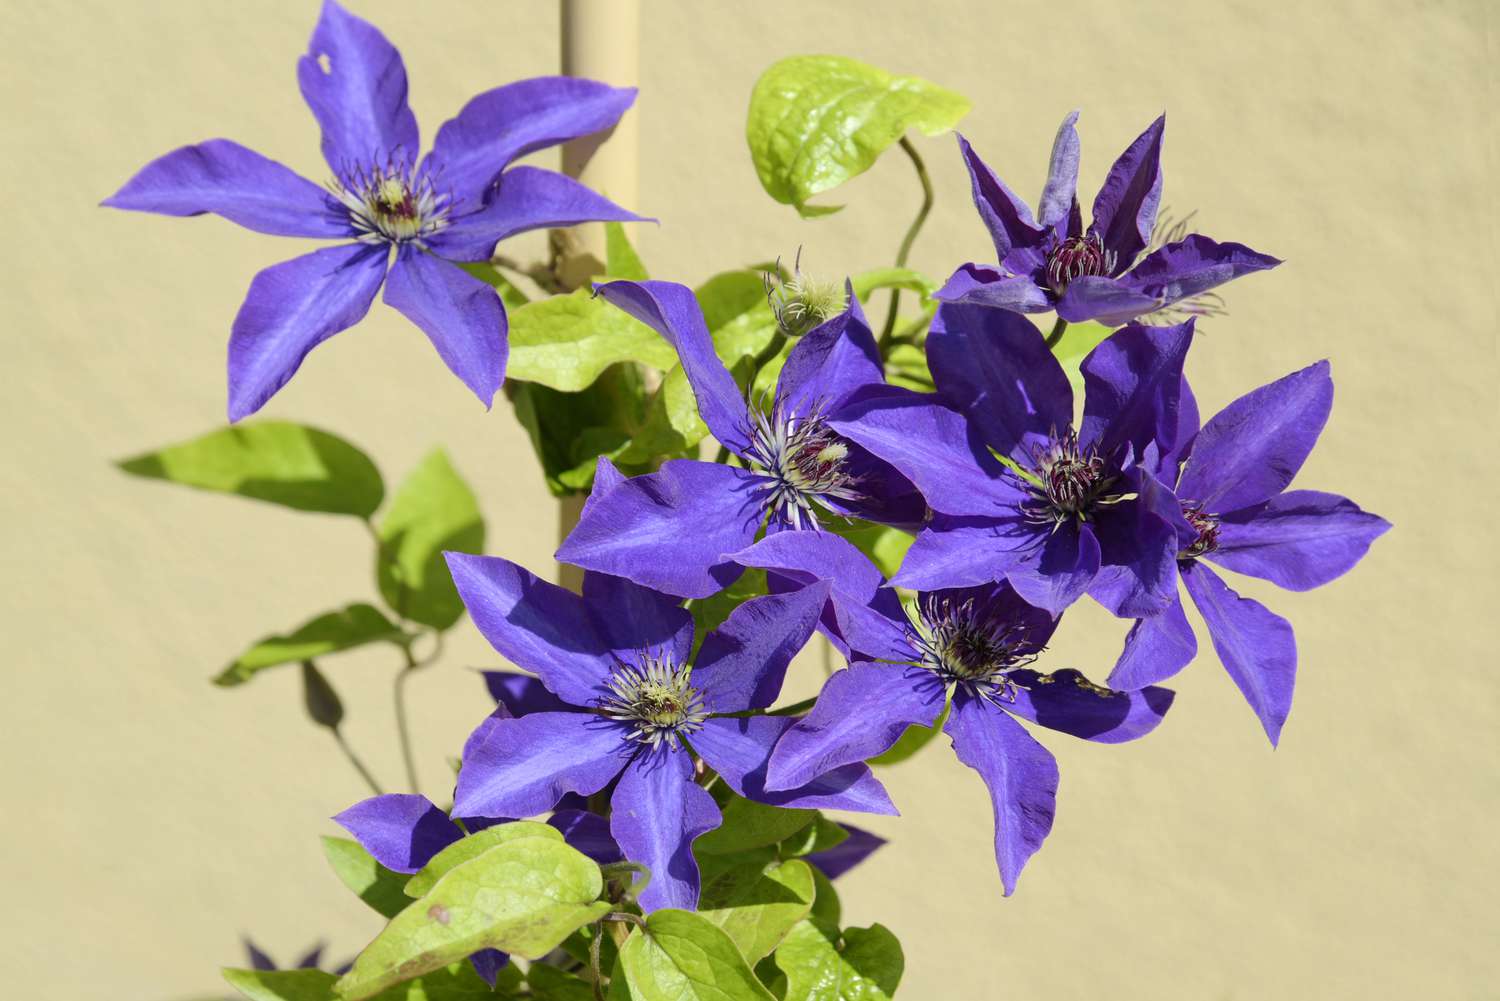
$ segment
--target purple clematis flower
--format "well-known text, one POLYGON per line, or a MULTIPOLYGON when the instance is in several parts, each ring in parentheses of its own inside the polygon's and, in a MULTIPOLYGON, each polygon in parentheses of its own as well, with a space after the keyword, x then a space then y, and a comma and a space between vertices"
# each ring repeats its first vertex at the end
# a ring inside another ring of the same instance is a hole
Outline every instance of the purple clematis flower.
POLYGON ((293 376, 306 354, 321 342, 361 320, 383 283, 385 302, 404 314, 428 336, 445 364, 488 406, 503 381, 507 354, 506 317, 496 290, 462 270, 459 263, 488 260, 497 241, 525 231, 595 220, 634 220, 640 218, 559 173, 511 163, 524 154, 611 127, 634 101, 635 90, 572 78, 535 78, 480 93, 438 131, 430 152, 419 162, 419 127, 407 103, 407 79, 400 54, 374 26, 327 0, 297 72, 301 91, 322 131, 322 154, 334 177, 327 190, 237 143, 219 138, 178 149, 148 164, 103 205, 180 217, 212 212, 255 231, 276 235, 347 241, 268 268, 257 275, 232 326, 228 359, 230 421, 254 413, 293 376))
POLYGON ((1162 184, 1160 154, 1165 115, 1157 119, 1115 161, 1093 204, 1091 225, 1083 231, 1076 189, 1080 152, 1075 110, 1064 119, 1054 143, 1048 177, 1035 215, 984 163, 961 135, 958 143, 971 177, 975 205, 995 244, 999 266, 965 264, 934 297, 1027 313, 1054 311, 1066 322, 1096 320, 1112 326, 1193 298, 1242 275, 1275 267, 1280 261, 1237 243, 1219 243, 1195 233, 1147 253, 1156 223, 1162 184))
MULTIPOLYGON (((1199 430, 1196 404, 1185 386, 1179 413, 1179 447, 1160 455, 1157 475, 1174 486, 1180 505, 1178 562, 1181 579, 1206 623, 1219 658, 1275 745, 1291 707, 1296 669, 1296 647, 1291 625, 1255 601, 1239 595, 1207 566, 1208 562, 1300 592, 1326 584, 1352 568, 1391 524, 1338 495, 1309 490, 1285 491, 1318 439, 1331 410, 1333 386, 1325 360, 1239 397, 1199 430)), ((1173 602, 1162 612, 1134 623, 1109 683, 1132 689, 1170 677, 1192 660, 1198 646, 1175 588, 1173 602)))
POLYGON ((1055 617, 1026 603, 1004 582, 918 593, 912 608, 891 610, 889 588, 869 589, 873 566, 844 539, 826 534, 811 538, 769 537, 735 557, 745 565, 762 567, 795 580, 825 580, 848 644, 857 651, 855 663, 831 675, 811 712, 783 735, 770 758, 766 784, 773 789, 801 784, 805 777, 864 761, 889 749, 910 725, 933 725, 951 696, 951 712, 943 727, 961 761, 978 772, 989 790, 994 809, 996 858, 1006 895, 1011 893, 1027 860, 1038 850, 1051 828, 1059 773, 1053 756, 1017 722, 1017 718, 1097 742, 1116 743, 1135 739, 1155 729, 1172 703, 1173 693, 1157 687, 1122 693, 1098 687, 1072 669, 1043 674, 1032 667, 1056 628, 1055 617))
POLYGON ((766 532, 819 529, 819 511, 884 523, 916 526, 925 515, 925 504, 907 479, 857 445, 834 432, 827 418, 856 390, 885 382, 879 352, 858 301, 846 282, 848 308, 799 339, 781 371, 773 402, 765 408, 747 402, 717 354, 699 306, 690 289, 674 283, 617 281, 599 286, 597 293, 664 335, 677 350, 704 421, 717 440, 743 461, 743 467, 690 460, 669 460, 657 472, 628 479, 605 491, 597 485, 587 510, 557 553, 558 560, 627 579, 667 593, 695 599, 715 594, 733 581, 742 570, 725 556, 747 546, 763 525, 766 532))
POLYGON ((915 541, 893 583, 917 590, 978 586, 1006 579, 1026 602, 1057 615, 1086 592, 1121 617, 1141 617, 1160 611, 1172 601, 1176 590, 1176 506, 1169 492, 1137 461, 1149 444, 1167 448, 1175 431, 1183 361, 1192 336, 1192 321, 1168 328, 1129 324, 1099 344, 1082 363, 1086 394, 1082 424, 1073 429, 1073 393, 1064 372, 1033 325, 1020 314, 946 303, 937 313, 926 348, 937 396, 886 387, 855 397, 829 424, 911 478, 936 514, 915 541))
POLYGON ((504 657, 536 674, 559 705, 517 717, 500 710, 479 726, 466 744, 455 796, 455 812, 462 816, 528 816, 550 809, 569 792, 588 797, 612 784, 610 831, 625 856, 649 867, 653 875, 640 900, 645 909, 695 906, 700 881, 690 842, 722 822, 713 798, 694 780, 701 767, 710 767, 737 794, 774 805, 895 813, 884 789, 862 763, 829 770, 788 791, 767 791, 764 772, 772 747, 794 720, 785 717, 743 714, 768 708, 779 693, 787 666, 809 637, 827 597, 827 585, 813 584, 794 592, 751 599, 734 611, 719 629, 707 635, 692 663, 693 619, 674 599, 625 580, 587 573, 582 597, 543 581, 506 559, 447 553, 452 577, 477 627, 504 657))
POLYGON ((838 878, 867 860, 872 854, 887 843, 885 839, 873 833, 851 824, 840 822, 840 826, 848 836, 834 847, 805 855, 803 860, 819 869, 830 880, 838 878))
MULTIPOLYGON (((281 969, 271 957, 257 946, 250 938, 246 937, 242 940, 251 969, 264 972, 275 971, 281 969)), ((297 960, 294 969, 320 969, 325 945, 320 942, 297 960)), ((329 972, 340 974, 347 972, 352 965, 353 959, 340 964, 329 972)))

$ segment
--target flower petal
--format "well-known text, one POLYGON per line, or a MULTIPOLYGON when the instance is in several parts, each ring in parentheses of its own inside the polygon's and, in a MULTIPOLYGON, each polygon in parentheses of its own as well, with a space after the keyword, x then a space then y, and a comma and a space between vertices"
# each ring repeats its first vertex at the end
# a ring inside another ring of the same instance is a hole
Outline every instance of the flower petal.
POLYGON ((837 878, 863 862, 878 849, 887 843, 885 839, 856 826, 841 821, 839 825, 848 835, 846 839, 830 849, 811 853, 803 857, 805 861, 819 869, 830 880, 837 878))
POLYGON ((482 675, 490 695, 513 716, 518 717, 538 712, 567 710, 568 705, 549 691, 540 679, 529 675, 507 671, 484 671, 482 675))
POLYGON ((727 556, 744 548, 752 541, 763 518, 763 487, 767 478, 740 468, 692 460, 669 460, 655 473, 629 478, 590 504, 556 554, 558 560, 598 572, 623 577, 660 592, 699 599, 717 593, 738 577, 742 569, 727 556))
POLYGON ((615 467, 610 459, 604 455, 599 455, 596 461, 596 469, 590 492, 584 501, 581 512, 586 512, 595 501, 626 480, 625 476, 615 467))
POLYGON ((344 828, 383 866, 399 873, 415 873, 440 851, 460 838, 461 832, 445 813, 424 796, 412 794, 388 794, 365 799, 332 818, 344 828))
POLYGON ((232 325, 228 356, 230 422, 237 421, 259 410, 295 373, 305 356, 319 343, 363 319, 386 274, 387 249, 358 243, 319 250, 265 269, 257 274, 232 325))
POLYGON ((101 204, 109 207, 181 217, 213 213, 254 231, 283 236, 349 238, 353 231, 345 214, 326 191, 286 167, 230 140, 215 139, 179 148, 152 161, 135 174, 120 190, 101 204))
POLYGON ((1281 261, 1237 243, 1220 243, 1200 234, 1190 234, 1182 240, 1161 247, 1144 258, 1122 279, 1131 287, 1167 305, 1212 289, 1243 275, 1276 267, 1281 261))
POLYGON ((1114 690, 1138 690, 1175 675, 1193 660, 1197 652, 1197 642, 1179 595, 1164 611, 1153 616, 1137 620, 1128 633, 1120 656, 1107 679, 1107 685, 1114 690))
POLYGON ((510 961, 509 955, 499 950, 493 949, 484 949, 471 955, 469 959, 476 973, 493 989, 499 973, 510 961))
POLYGON ((1091 684, 1079 671, 1068 669, 1041 676, 1030 672, 1016 672, 1019 685, 1014 703, 1004 706, 1009 712, 1045 727, 1099 743, 1123 743, 1145 736, 1157 727, 1172 704, 1175 693, 1165 688, 1148 687, 1135 691, 1113 691, 1091 684))
POLYGON ((1048 175, 1038 206, 1038 220, 1041 226, 1051 228, 1061 237, 1066 237, 1070 215, 1077 203, 1076 186, 1082 147, 1075 126, 1080 113, 1075 109, 1067 115, 1058 129, 1051 152, 1048 175))
POLYGON ((1206 558, 1236 572, 1265 579, 1291 590, 1304 591, 1326 584, 1351 569, 1365 554, 1372 542, 1391 528, 1390 523, 1338 495, 1300 489, 1279 494, 1262 505, 1225 515, 1220 523, 1217 549, 1206 558))
POLYGON ((1070 323, 1095 321, 1107 326, 1116 326, 1129 322, 1137 317, 1160 309, 1163 304, 1159 299, 1131 287, 1126 280, 1102 276, 1081 276, 1070 281, 1056 305, 1057 316, 1070 323))
POLYGON ((546 822, 562 833, 566 842, 599 864, 604 865, 619 861, 623 857, 619 847, 610 832, 607 820, 597 814, 582 810, 556 810, 546 822))
POLYGON ((1201 562, 1197 561, 1183 570, 1183 579, 1208 627, 1214 647, 1222 663, 1256 714, 1273 746, 1277 743, 1292 702, 1296 669, 1295 638, 1290 624, 1258 603, 1237 594, 1201 562))
POLYGON ((600 635, 606 639, 616 657, 624 657, 646 650, 663 650, 669 652, 674 663, 686 664, 691 650, 694 632, 692 615, 681 606, 681 601, 619 577, 589 572, 583 578, 582 595, 600 635))
POLYGON ((943 302, 981 306, 1023 313, 1045 312, 1053 309, 1053 303, 1047 292, 1029 275, 1010 275, 1001 269, 970 263, 959 267, 932 297, 943 302))
POLYGON ((846 281, 847 309, 799 338, 789 353, 779 376, 776 398, 786 413, 801 416, 830 412, 852 392, 864 386, 884 383, 883 368, 873 335, 851 284, 846 281))
POLYGON ((1008 715, 981 699, 961 691, 955 694, 951 714, 944 728, 960 761, 979 773, 989 791, 992 802, 995 824, 995 852, 1005 894, 1010 896, 1028 859, 1038 850, 1052 827, 1059 774, 1054 757, 1008 715))
POLYGON ((641 221, 645 218, 625 209, 574 180, 556 172, 529 166, 518 166, 505 171, 486 202, 469 201, 458 203, 448 225, 425 240, 428 246, 441 257, 463 261, 485 261, 490 258, 497 243, 517 234, 543 228, 561 228, 591 221, 641 221))
POLYGON ((1197 535, 1182 515, 1177 498, 1149 473, 1139 468, 1128 470, 1125 480, 1138 497, 1102 509, 1091 526, 1100 546, 1100 573, 1090 585, 1089 594, 1115 615, 1125 618, 1142 618, 1160 613, 1178 597, 1177 553, 1197 535))
POLYGON ((1038 227, 1029 208, 1012 192, 978 156, 961 133, 958 137, 960 151, 970 175, 973 199, 980 216, 991 236, 997 253, 997 260, 1003 260, 1013 247, 1028 247, 1041 243, 1047 232, 1038 227))
POLYGON ((482 195, 512 161, 533 151, 608 129, 614 125, 635 100, 637 88, 616 88, 600 82, 573 77, 551 76, 517 81, 482 93, 469 100, 455 117, 444 123, 437 132, 427 163, 431 170, 440 171, 444 185, 463 196, 482 195))
POLYGON ((529 817, 552 809, 568 791, 587 796, 605 787, 625 767, 637 745, 630 742, 628 730, 616 722, 583 712, 542 712, 518 718, 488 717, 466 746, 455 790, 454 815, 466 817, 529 817))
POLYGON ((928 363, 939 394, 977 426, 988 445, 1000 454, 1020 459, 1028 436, 1045 436, 1073 425, 1073 395, 1068 379, 1037 327, 1019 314, 983 307, 945 303, 936 312, 927 343, 928 363))
POLYGON ((689 737, 694 748, 732 790, 744 797, 771 805, 792 808, 849 810, 894 816, 897 812, 883 786, 865 764, 851 764, 830 771, 795 789, 771 792, 765 790, 766 766, 776 742, 796 720, 787 717, 763 716, 739 718, 715 718, 705 721, 703 728, 689 737))
POLYGON ((1070 524, 1060 526, 1046 536, 1042 545, 1026 555, 1025 559, 1007 571, 1007 579, 1019 595, 1028 603, 1057 616, 1087 591, 1100 569, 1101 552, 1099 543, 1089 526, 1070 524))
POLYGON ((400 252, 388 278, 383 296, 385 303, 400 311, 426 334, 448 368, 463 381, 488 409, 503 380, 508 350, 506 313, 494 288, 473 277, 455 265, 409 246, 400 252))
POLYGON ((1103 455, 1112 455, 1129 445, 1137 456, 1153 441, 1171 447, 1178 428, 1183 365, 1193 337, 1194 320, 1179 325, 1155 327, 1134 323, 1120 329, 1096 346, 1082 362, 1081 370, 1085 386, 1084 417, 1079 431, 1082 445, 1096 447, 1103 455))
POLYGON ((912 666, 856 663, 829 676, 812 710, 786 731, 771 754, 765 785, 774 790, 794 789, 844 765, 864 762, 892 747, 911 724, 931 725, 945 707, 944 684, 929 670, 912 666))
POLYGON ((571 705, 589 707, 607 690, 605 686, 613 668, 609 641, 599 633, 585 603, 578 595, 541 579, 515 563, 502 558, 444 552, 456 588, 476 626, 495 649, 514 664, 537 674, 548 689, 571 705))
POLYGON ((333 0, 325 0, 320 19, 311 37, 307 53, 299 59, 297 74, 301 91, 321 129, 323 158, 336 175, 343 176, 353 169, 383 163, 388 157, 414 165, 419 152, 418 124, 407 103, 407 77, 400 54, 375 26, 349 13, 333 0))
POLYGON ((692 670, 692 684, 700 693, 709 712, 726 713, 769 707, 779 695, 788 665, 812 635, 828 598, 830 585, 825 581, 816 581, 792 591, 753 598, 736 607, 721 626, 704 638, 692 670))
POLYGON ((647 865, 653 876, 638 900, 644 912, 670 907, 692 910, 696 907, 699 888, 699 870, 691 849, 692 840, 722 824, 720 812, 710 795, 692 781, 693 765, 687 753, 663 746, 653 751, 641 751, 625 770, 612 797, 611 833, 628 859, 647 865))
POLYGON ((951 517, 938 514, 917 536, 891 582, 894 586, 921 591, 980 585, 1002 580, 1010 570, 1026 560, 1028 550, 1036 545, 1041 529, 1019 518, 1007 520, 951 517))
POLYGON ((1259 504, 1278 494, 1292 481, 1319 437, 1331 410, 1333 389, 1327 361, 1321 361, 1243 395, 1214 416, 1197 435, 1177 489, 1178 497, 1203 505, 1210 512, 1225 513, 1259 504))
POLYGON ((1101 237, 1104 248, 1116 254, 1115 276, 1126 271, 1149 242, 1155 224, 1162 188, 1160 157, 1165 118, 1163 114, 1151 124, 1114 162, 1093 203, 1091 230, 1101 237))

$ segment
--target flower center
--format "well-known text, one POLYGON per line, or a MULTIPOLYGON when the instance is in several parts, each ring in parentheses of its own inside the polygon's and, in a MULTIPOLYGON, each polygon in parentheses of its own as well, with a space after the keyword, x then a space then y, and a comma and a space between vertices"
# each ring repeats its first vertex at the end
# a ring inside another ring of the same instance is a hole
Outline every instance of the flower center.
POLYGON ((392 158, 383 165, 358 168, 329 185, 346 209, 359 240, 371 244, 420 242, 447 225, 450 198, 436 189, 430 176, 416 173, 409 164, 392 158))
POLYGON ((639 664, 620 664, 608 682, 609 694, 601 699, 600 706, 606 716, 633 726, 632 737, 656 748, 664 742, 676 747, 679 736, 699 729, 707 715, 701 695, 690 684, 690 670, 655 654, 643 651, 639 655, 639 664))
POLYGON ((815 413, 804 417, 785 416, 779 403, 768 413, 752 408, 750 458, 768 475, 769 481, 767 509, 792 529, 819 528, 813 505, 823 499, 832 498, 850 501, 858 499, 857 478, 846 470, 849 445, 827 426, 821 416, 815 413))
POLYGON ((1217 516, 1206 512, 1202 506, 1191 502, 1182 502, 1182 513, 1196 533, 1195 541, 1179 552, 1178 559, 1185 562, 1213 552, 1218 548, 1219 522, 1217 516))
POLYGON ((921 656, 920 665, 931 670, 946 681, 965 685, 980 694, 999 697, 1013 702, 1018 685, 1011 675, 1030 666, 1045 647, 1028 640, 1024 626, 1002 620, 977 607, 972 599, 957 601, 928 595, 921 603, 914 618, 914 639, 921 656))
POLYGON ((1105 250, 1099 237, 1092 233, 1079 237, 1072 237, 1055 244, 1047 256, 1045 271, 1048 286, 1055 295, 1062 295, 1071 281, 1079 277, 1104 275, 1113 270, 1116 256, 1112 251, 1105 250))
POLYGON ((1071 519, 1086 521, 1097 506, 1119 502, 1124 495, 1110 495, 1109 489, 1116 479, 1104 458, 1092 448, 1085 450, 1081 448, 1076 431, 1070 430, 1060 437, 1054 432, 1047 444, 1033 451, 1033 479, 1027 482, 1035 497, 1023 507, 1029 520, 1042 524, 1060 524, 1071 519))

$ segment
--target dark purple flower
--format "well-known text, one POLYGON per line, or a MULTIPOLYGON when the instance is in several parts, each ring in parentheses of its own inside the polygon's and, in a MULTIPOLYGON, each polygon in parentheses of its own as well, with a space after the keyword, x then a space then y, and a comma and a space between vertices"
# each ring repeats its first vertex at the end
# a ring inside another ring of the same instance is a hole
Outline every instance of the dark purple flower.
MULTIPOLYGON (((1340 496, 1311 490, 1285 491, 1318 439, 1331 409, 1333 387, 1327 362, 1320 362, 1250 392, 1229 405, 1199 430, 1196 405, 1184 386, 1179 414, 1178 447, 1161 454, 1157 472, 1163 481, 1174 484, 1181 515, 1177 520, 1180 576, 1204 620, 1221 661, 1260 720, 1273 746, 1290 711, 1296 668, 1296 646, 1290 624, 1255 601, 1239 595, 1207 566, 1207 561, 1299 592, 1320 586, 1350 570, 1391 524, 1340 496)), ((1195 657, 1196 641, 1175 587, 1173 601, 1164 611, 1135 623, 1109 680, 1112 685, 1134 689, 1172 676, 1195 657)))
MULTIPOLYGON (((266 972, 280 969, 273 959, 246 936, 242 940, 251 969, 266 972)), ((294 969, 320 969, 324 945, 321 941, 296 961, 294 969)), ((352 959, 339 965, 329 972, 340 974, 345 973, 352 965, 352 959)))
POLYGON ((520 81, 479 94, 437 132, 431 151, 419 161, 419 127, 408 105, 406 73, 399 53, 375 27, 328 0, 297 71, 301 91, 322 131, 322 154, 334 177, 326 189, 234 142, 219 138, 176 150, 148 164, 104 205, 177 217, 213 212, 248 228, 275 235, 350 241, 273 266, 257 274, 232 327, 228 360, 230 421, 253 414, 292 377, 309 350, 362 319, 383 283, 386 303, 403 313, 429 337, 445 364, 488 406, 503 380, 507 350, 505 313, 495 290, 454 263, 488 260, 497 241, 525 231, 595 220, 633 220, 639 218, 559 173, 528 166, 509 167, 521 155, 612 126, 634 100, 635 90, 558 76, 520 81))
POLYGON ((718 807, 695 779, 701 766, 711 767, 734 793, 774 805, 895 813, 882 786, 862 763, 829 770, 788 791, 767 791, 764 772, 772 747, 794 720, 780 716, 732 714, 766 709, 776 700, 789 662, 810 636, 827 597, 827 585, 813 584, 794 592, 751 599, 736 609, 719 629, 707 635, 692 662, 693 622, 676 600, 619 578, 586 573, 582 597, 537 578, 506 559, 447 553, 449 569, 474 622, 499 653, 517 665, 533 671, 558 703, 516 717, 503 707, 478 727, 465 746, 455 797, 455 813, 461 816, 529 816, 550 809, 568 793, 589 796, 612 784, 610 831, 626 857, 649 866, 653 875, 640 900, 646 909, 695 906, 699 882, 690 842, 721 823, 718 807))
POLYGON ((1081 365, 1086 391, 1082 424, 1073 428, 1073 394, 1065 374, 1032 323, 1019 314, 947 303, 938 310, 926 347, 937 396, 887 387, 857 395, 829 421, 834 429, 890 463, 914 482, 936 514, 917 538, 893 584, 919 590, 982 585, 1007 579, 1024 600, 1057 616, 1086 591, 1120 617, 1151 615, 1172 602, 1176 587, 1176 508, 1168 490, 1136 461, 1151 442, 1166 447, 1175 431, 1183 361, 1192 336, 1192 322, 1173 327, 1126 326, 1099 344, 1081 365))
POLYGON ((735 557, 746 566, 762 567, 796 580, 825 580, 843 632, 858 660, 830 677, 811 712, 783 735, 769 760, 767 787, 798 786, 806 777, 864 761, 889 749, 911 724, 932 725, 951 694, 951 713, 943 727, 961 761, 978 772, 990 791, 995 817, 995 852, 1006 895, 1012 892, 1024 865, 1051 830, 1059 771, 1052 755, 1015 721, 1019 718, 1093 741, 1115 743, 1136 739, 1154 729, 1172 704, 1173 692, 1152 686, 1137 692, 1117 692, 1095 686, 1073 669, 1043 674, 1032 667, 1056 628, 1056 618, 1026 603, 1004 583, 919 592, 911 609, 891 608, 889 589, 868 595, 869 561, 844 539, 826 534, 812 538, 770 537, 735 557))
POLYGON ((885 839, 854 825, 841 822, 840 826, 848 836, 834 847, 806 855, 803 860, 816 867, 831 880, 838 878, 865 861, 877 850, 887 843, 885 839))
POLYGON ((665 336, 676 348, 705 423, 716 439, 743 462, 740 466, 685 460, 667 461, 658 472, 624 480, 608 491, 596 486, 591 503, 556 555, 559 560, 628 579, 666 593, 700 599, 724 589, 741 571, 725 556, 750 544, 763 524, 767 532, 819 528, 820 512, 892 524, 919 524, 926 507, 912 485, 883 462, 833 431, 826 418, 853 392, 884 381, 879 353, 858 301, 847 284, 848 308, 799 339, 789 354, 770 406, 748 403, 718 355, 692 290, 674 283, 618 281, 599 286, 598 293, 665 336))
POLYGON ((1055 139, 1047 180, 1034 219, 1031 210, 997 177, 960 135, 960 149, 971 177, 975 204, 994 241, 999 266, 965 264, 952 277, 935 298, 1029 313, 1053 310, 1068 323, 1095 320, 1113 326, 1195 297, 1244 274, 1273 267, 1281 262, 1236 243, 1219 243, 1195 233, 1147 253, 1157 219, 1162 183, 1159 159, 1165 116, 1158 118, 1117 158, 1094 201, 1090 226, 1084 231, 1075 190, 1081 149, 1075 128, 1078 112, 1067 115, 1055 139))

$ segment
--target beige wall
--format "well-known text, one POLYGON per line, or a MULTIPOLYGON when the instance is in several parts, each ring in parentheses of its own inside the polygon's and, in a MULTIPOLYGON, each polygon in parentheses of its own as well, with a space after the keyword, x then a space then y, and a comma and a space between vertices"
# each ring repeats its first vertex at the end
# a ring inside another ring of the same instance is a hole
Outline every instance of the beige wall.
MULTIPOLYGON (((656 275, 696 282, 714 269, 795 251, 824 272, 886 264, 916 202, 908 166, 895 157, 847 188, 845 214, 808 224, 762 196, 744 150, 742 112, 756 73, 779 55, 826 49, 936 79, 973 97, 969 138, 1023 194, 1039 189, 1052 132, 1066 109, 1083 107, 1084 189, 1091 192, 1116 151, 1167 107, 1166 203, 1197 212, 1204 231, 1285 257, 1284 268, 1230 287, 1231 317, 1208 324, 1189 368, 1207 410, 1317 357, 1331 357, 1339 390, 1334 417, 1300 483, 1345 492, 1397 524, 1352 577, 1306 596, 1246 588, 1297 624, 1302 668, 1296 707, 1276 753, 1209 653, 1182 678, 1176 711, 1149 741, 1111 749, 1048 737, 1064 771, 1056 830, 1011 899, 1002 899, 990 854, 990 812, 979 782, 942 747, 886 777, 905 819, 872 825, 895 841, 846 885, 849 918, 889 923, 906 944, 908 999, 1464 999, 1496 996, 1497 780, 1493 498, 1495 350, 1495 7, 1487 0, 1216 3, 1026 2, 697 3, 645 0, 641 209, 664 220, 638 240, 656 275)), ((223 419, 226 329, 253 271, 300 251, 221 221, 148 219, 93 207, 146 160, 179 144, 223 134, 322 178, 314 127, 296 92, 292 68, 317 13, 314 1, 122 0, 43 4, 3 0, 4 390, 5 665, 3 963, 7 998, 158 1000, 217 990, 216 966, 236 962, 242 929, 283 958, 322 935, 347 954, 378 925, 327 873, 315 837, 362 789, 324 735, 304 724, 289 671, 225 692, 206 681, 245 641, 339 602, 371 596, 367 541, 356 524, 126 479, 109 460, 208 429, 223 419)), ((546 569, 554 512, 509 411, 481 412, 407 323, 378 306, 372 318, 319 350, 266 413, 323 425, 361 441, 396 479, 431 445, 443 443, 481 492, 494 552, 546 569)), ((425 136, 479 88, 555 69, 556 10, 548 3, 358 0, 404 51, 425 136)), ((466 625, 446 666, 412 684, 423 771, 432 792, 485 700, 466 668, 496 661, 466 625)), ((951 139, 923 141, 940 197, 913 261, 934 274, 988 252, 951 139)), ((349 736, 391 782, 399 774, 387 699, 395 658, 376 651, 328 664, 350 705, 349 736)), ((1122 633, 1107 616, 1082 608, 1064 629, 1053 661, 1104 674, 1122 633)))

